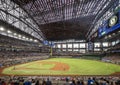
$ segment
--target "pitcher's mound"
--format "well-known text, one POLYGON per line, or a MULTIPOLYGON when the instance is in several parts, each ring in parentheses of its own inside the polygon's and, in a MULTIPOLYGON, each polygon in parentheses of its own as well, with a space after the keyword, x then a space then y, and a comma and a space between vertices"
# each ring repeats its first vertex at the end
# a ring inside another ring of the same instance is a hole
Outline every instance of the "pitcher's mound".
POLYGON ((45 61, 43 62, 38 62, 41 64, 54 64, 54 67, 50 68, 50 70, 65 71, 68 71, 69 69, 69 65, 65 63, 57 62, 51 61, 47 62, 49 61, 45 61))

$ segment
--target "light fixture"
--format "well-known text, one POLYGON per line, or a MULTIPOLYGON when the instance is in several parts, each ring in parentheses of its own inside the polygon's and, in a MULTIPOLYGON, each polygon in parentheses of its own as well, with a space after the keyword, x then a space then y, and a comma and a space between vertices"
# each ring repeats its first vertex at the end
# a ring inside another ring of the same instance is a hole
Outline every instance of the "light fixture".
POLYGON ((31 41, 33 41, 32 37, 30 40, 31 41))
POLYGON ((115 33, 112 34, 115 35, 115 33))
POLYGON ((18 34, 16 33, 12 34, 15 36, 18 34))
POLYGON ((35 39, 34 42, 38 42, 39 41, 35 39))
POLYGON ((112 35, 108 35, 109 39, 111 36, 112 35))
POLYGON ((7 33, 13 33, 9 30, 7 30, 7 33))
POLYGON ((19 38, 21 38, 21 35, 18 35, 19 38))
POLYGON ((5 29, 2 27, 0 27, 0 31, 4 31, 5 29))
POLYGON ((23 39, 25 39, 25 36, 23 36, 23 39))

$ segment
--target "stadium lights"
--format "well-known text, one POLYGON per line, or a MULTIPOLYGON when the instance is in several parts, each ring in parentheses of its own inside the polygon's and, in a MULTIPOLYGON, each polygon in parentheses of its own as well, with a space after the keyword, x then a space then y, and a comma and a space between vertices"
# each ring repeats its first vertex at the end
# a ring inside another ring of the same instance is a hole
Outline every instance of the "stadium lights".
POLYGON ((31 41, 33 41, 32 37, 30 40, 31 41))
POLYGON ((38 42, 39 41, 35 39, 34 42, 38 42))
POLYGON ((4 31, 5 29, 2 27, 0 27, 0 31, 4 31))
POLYGON ((110 38, 111 38, 111 35, 107 36, 110 38))
POLYGON ((12 34, 15 36, 18 34, 16 33, 12 34))
POLYGON ((19 38, 21 38, 21 35, 18 35, 19 38))
POLYGON ((115 33, 112 34, 115 35, 115 33))
POLYGON ((27 37, 23 36, 23 40, 24 39, 27 37))
POLYGON ((7 33, 13 33, 9 30, 7 30, 7 33))

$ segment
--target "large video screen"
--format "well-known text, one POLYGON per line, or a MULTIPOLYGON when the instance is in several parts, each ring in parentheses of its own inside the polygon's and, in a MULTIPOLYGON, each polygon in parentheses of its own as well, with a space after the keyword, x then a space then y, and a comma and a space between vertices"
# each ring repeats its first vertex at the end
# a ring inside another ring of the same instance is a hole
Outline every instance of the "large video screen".
POLYGON ((103 24, 99 27, 98 32, 98 36, 101 37, 114 31, 118 29, 120 29, 120 10, 119 12, 115 14, 111 17, 109 17, 111 18, 103 22, 103 24))

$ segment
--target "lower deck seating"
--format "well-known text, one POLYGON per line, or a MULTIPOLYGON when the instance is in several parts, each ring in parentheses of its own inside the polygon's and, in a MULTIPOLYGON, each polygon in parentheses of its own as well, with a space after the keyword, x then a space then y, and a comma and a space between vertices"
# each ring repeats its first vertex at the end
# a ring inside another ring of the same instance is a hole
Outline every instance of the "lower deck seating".
POLYGON ((120 85, 120 78, 118 77, 112 77, 114 76, 106 77, 86 77, 88 76, 84 77, 86 76, 82 77, 40 77, 34 76, 24 77, 26 76, 22 77, 24 76, 20 77, 20 76, 18 77, 0 77, 0 85, 120 85))
POLYGON ((107 62, 118 64, 120 64, 120 56, 118 55, 109 55, 111 56, 107 56, 103 58, 102 57, 102 61, 107 62))
POLYGON ((40 53, 14 53, 10 52, 12 53, 7 52, 9 53, 4 52, 6 53, 2 52, 0 56, 0 67, 9 66, 13 65, 18 64, 24 63, 37 60, 45 59, 49 57, 48 54, 40 53), (8 56, 8 54, 9 54, 9 55, 8 56))

